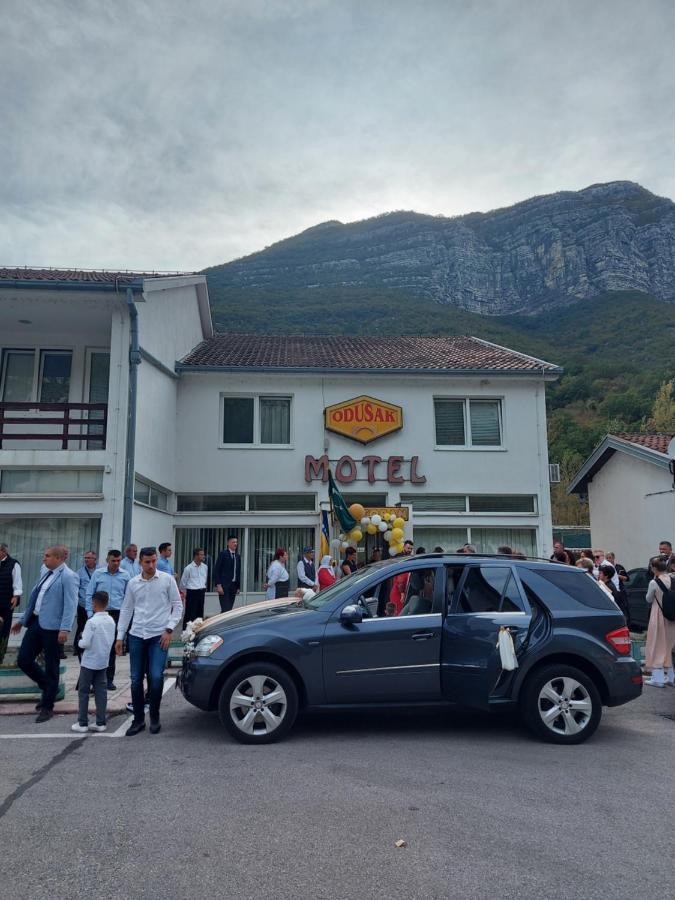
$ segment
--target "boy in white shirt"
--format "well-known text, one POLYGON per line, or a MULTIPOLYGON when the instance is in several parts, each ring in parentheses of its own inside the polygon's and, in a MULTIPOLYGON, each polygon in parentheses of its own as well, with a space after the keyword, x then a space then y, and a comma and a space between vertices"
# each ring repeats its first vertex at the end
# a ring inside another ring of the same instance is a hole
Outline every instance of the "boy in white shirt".
POLYGON ((114 619, 106 612, 109 600, 108 593, 104 591, 97 591, 92 595, 93 616, 87 621, 78 645, 83 649, 78 691, 79 699, 79 711, 78 722, 71 726, 72 731, 83 733, 88 731, 103 732, 106 728, 107 694, 107 669, 111 648, 114 642, 116 625, 114 619), (96 724, 88 725, 88 705, 90 688, 93 684, 96 712, 96 724))

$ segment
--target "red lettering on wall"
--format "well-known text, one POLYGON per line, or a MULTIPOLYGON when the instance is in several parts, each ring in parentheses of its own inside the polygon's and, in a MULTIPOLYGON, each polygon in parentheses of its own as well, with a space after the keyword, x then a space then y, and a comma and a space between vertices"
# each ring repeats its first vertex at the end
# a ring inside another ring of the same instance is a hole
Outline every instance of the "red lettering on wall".
POLYGON ((331 420, 335 423, 339 423, 343 421, 343 410, 335 410, 331 415, 331 420))
POLYGON ((417 468, 419 457, 417 456, 412 456, 410 463, 410 482, 414 484, 422 484, 426 483, 426 476, 417 474, 417 468))
POLYGON ((400 484, 404 483, 404 477, 398 474, 400 470, 403 460, 403 456, 389 456, 387 463, 387 481, 391 484, 400 484))
POLYGON ((325 454, 318 459, 308 455, 305 458, 305 480, 307 483, 320 478, 322 482, 328 482, 329 457, 325 454))
POLYGON ((395 414, 393 410, 386 410, 386 421, 391 423, 395 423, 396 419, 395 418, 395 414))
POLYGON ((363 456, 362 463, 367 469, 367 479, 370 484, 372 484, 376 481, 375 470, 375 466, 382 462, 382 457, 374 455, 363 456))
POLYGON ((344 455, 337 461, 335 468, 335 474, 336 480, 343 484, 350 484, 356 480, 357 471, 355 462, 350 456, 344 455), (347 472, 345 472, 345 466, 347 466, 347 472))

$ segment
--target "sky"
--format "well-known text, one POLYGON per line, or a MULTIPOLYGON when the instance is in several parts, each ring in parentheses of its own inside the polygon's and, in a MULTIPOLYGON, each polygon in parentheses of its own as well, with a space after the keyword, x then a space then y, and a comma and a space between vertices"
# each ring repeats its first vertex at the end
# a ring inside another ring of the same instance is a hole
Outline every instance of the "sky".
POLYGON ((505 206, 528 197, 613 180, 633 180, 657 194, 675 198, 675 2, 667 0, 287 0, 1 0, 0 11, 0 265, 187 271, 227 262, 326 220, 353 221, 400 208, 448 216, 505 206))

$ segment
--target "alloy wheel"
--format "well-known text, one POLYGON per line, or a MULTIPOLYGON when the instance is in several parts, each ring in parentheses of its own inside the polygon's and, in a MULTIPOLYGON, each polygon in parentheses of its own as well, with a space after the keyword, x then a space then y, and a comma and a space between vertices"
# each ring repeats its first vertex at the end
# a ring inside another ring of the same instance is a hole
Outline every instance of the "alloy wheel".
POLYGON ((540 717, 545 726, 557 735, 566 736, 576 735, 586 727, 591 719, 593 711, 593 705, 591 697, 586 687, 573 677, 567 676, 553 677, 543 685, 539 693, 537 706, 540 717))
POLYGON ((231 695, 229 705, 231 718, 236 727, 245 734, 251 736, 269 735, 281 725, 286 714, 288 703, 286 693, 280 683, 268 675, 259 674, 246 677, 237 685, 231 695))

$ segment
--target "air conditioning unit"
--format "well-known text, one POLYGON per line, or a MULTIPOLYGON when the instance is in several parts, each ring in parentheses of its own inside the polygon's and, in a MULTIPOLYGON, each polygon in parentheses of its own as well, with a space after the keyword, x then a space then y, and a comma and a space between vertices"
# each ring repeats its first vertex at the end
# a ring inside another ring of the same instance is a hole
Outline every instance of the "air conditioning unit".
POLYGON ((560 472, 560 464, 549 464, 549 483, 554 484, 560 483, 561 479, 560 472))

